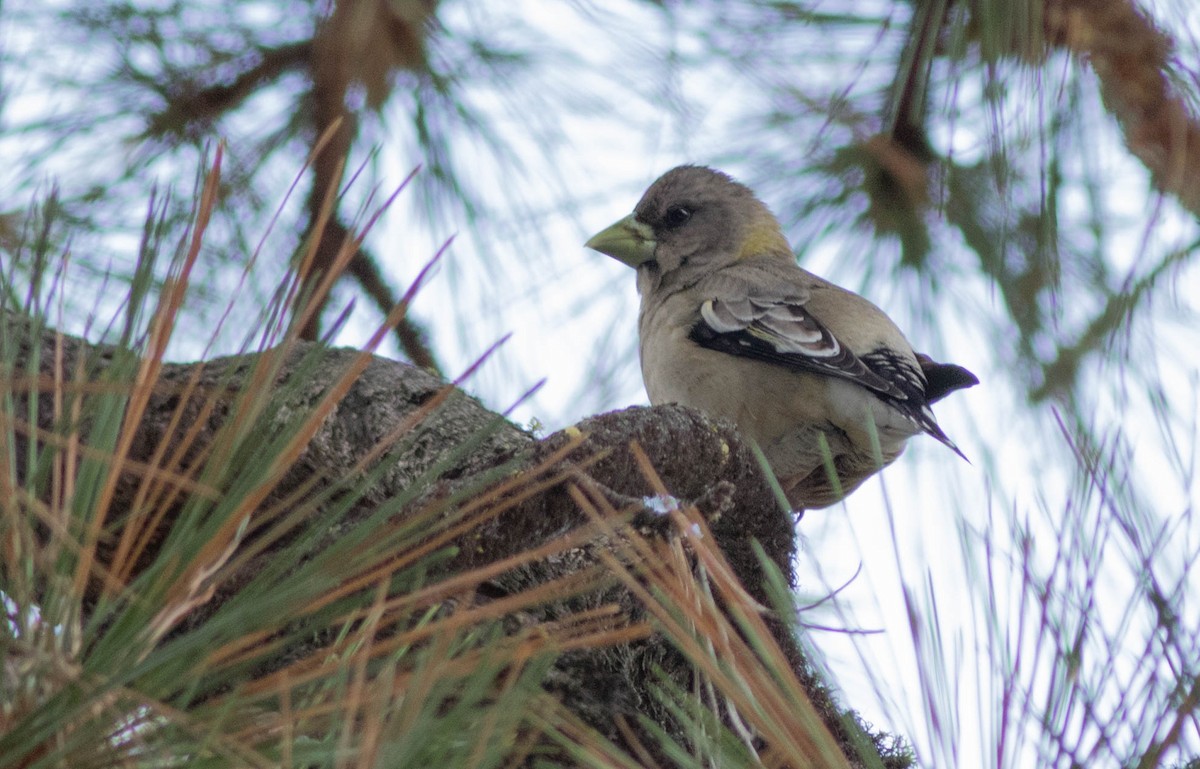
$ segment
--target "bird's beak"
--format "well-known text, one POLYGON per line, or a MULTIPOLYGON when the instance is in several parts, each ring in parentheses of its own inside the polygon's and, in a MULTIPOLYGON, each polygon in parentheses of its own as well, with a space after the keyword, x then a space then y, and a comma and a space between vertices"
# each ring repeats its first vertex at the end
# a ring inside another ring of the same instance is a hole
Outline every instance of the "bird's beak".
POLYGON ((657 243, 650 227, 640 222, 631 214, 598 233, 586 242, 585 246, 610 256, 627 265, 636 268, 643 263, 653 260, 657 243))

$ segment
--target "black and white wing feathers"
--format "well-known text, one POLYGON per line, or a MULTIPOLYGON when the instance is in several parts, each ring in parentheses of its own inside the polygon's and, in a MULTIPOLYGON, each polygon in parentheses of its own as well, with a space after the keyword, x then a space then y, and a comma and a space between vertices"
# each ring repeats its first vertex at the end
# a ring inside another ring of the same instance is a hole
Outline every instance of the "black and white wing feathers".
POLYGON ((960 451, 937 425, 926 394, 926 378, 914 354, 883 347, 862 355, 853 353, 823 324, 807 310, 801 298, 745 296, 731 299, 717 298, 705 299, 700 308, 701 319, 690 330, 689 339, 708 349, 755 359, 794 370, 831 376, 860 384, 893 407, 918 427, 961 455, 960 451))
POLYGON ((748 296, 735 299, 708 299, 701 306, 701 321, 694 326, 691 333, 692 340, 710 349, 761 360, 795 370, 823 374, 853 381, 882 395, 903 399, 905 395, 889 381, 870 369, 861 359, 843 345, 829 330, 807 311, 801 301, 748 296))

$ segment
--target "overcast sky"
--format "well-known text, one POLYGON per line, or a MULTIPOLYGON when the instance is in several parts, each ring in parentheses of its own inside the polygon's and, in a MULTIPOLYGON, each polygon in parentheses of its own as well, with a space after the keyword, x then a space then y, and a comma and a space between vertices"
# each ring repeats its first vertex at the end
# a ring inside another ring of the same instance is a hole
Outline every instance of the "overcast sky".
MULTIPOLYGON (((592 8, 527 0, 510 4, 444 3, 438 11, 448 30, 487 29, 547 43, 541 61, 517 82, 469 85, 466 97, 492 118, 517 160, 500 167, 485 144, 463 140, 455 149, 489 209, 475 224, 451 212, 430 226, 426 202, 406 191, 368 241, 397 286, 405 286, 451 237, 441 264, 414 304, 450 376, 456 376, 505 333, 513 336, 465 387, 502 411, 540 379, 546 382, 537 395, 514 411, 514 420, 553 431, 596 413, 646 402, 636 358, 637 298, 632 270, 581 246, 588 236, 628 213, 652 179, 680 162, 714 165, 753 185, 784 222, 791 222, 781 191, 789 185, 729 153, 730 137, 756 99, 755 73, 704 59, 704 48, 643 3, 623 1, 592 8), (537 93, 556 105, 574 90, 585 104, 570 112, 539 113, 537 93), (682 56, 663 73, 662 51, 671 48, 682 56)), ((993 329, 979 318, 1007 316, 1000 299, 974 269, 943 277, 940 311, 931 325, 914 281, 864 279, 864 239, 831 237, 812 241, 788 228, 806 268, 860 292, 890 313, 917 348, 974 370, 983 385, 950 397, 936 408, 940 424, 972 461, 968 464, 932 439, 916 437, 903 457, 841 505, 808 513, 798 527, 800 592, 815 599, 847 583, 836 599, 801 617, 804 622, 853 632, 813 629, 808 637, 828 659, 849 704, 874 723, 912 738, 928 766, 995 766, 997 669, 1005 654, 1046 654, 1045 639, 1030 638, 1017 601, 1020 574, 1004 554, 986 550, 1013 546, 1006 534, 1011 520, 1027 523, 1037 562, 1049 569, 1063 548, 1103 565, 1095 580, 1113 603, 1096 607, 1093 640, 1126 633, 1135 659, 1144 616, 1123 627, 1139 567, 1137 552, 1117 547, 1092 552, 1108 501, 1082 491, 1051 407, 1030 408, 993 329), (941 642, 944 665, 929 669, 930 648, 916 652, 904 588, 927 618, 936 600, 936 624, 920 630, 921 644, 941 642), (955 717, 936 724, 925 719, 926 701, 947 698, 938 711, 955 717), (986 648, 987 627, 1009 642, 1006 652, 986 648), (1073 509, 1070 526, 1054 529, 1047 520, 1065 509, 1073 509), (1064 531, 1080 538, 1064 547, 1064 531)), ((1172 436, 1150 408, 1155 394, 1126 386, 1116 357, 1090 366, 1098 432, 1129 441, 1135 474, 1153 479, 1150 506, 1168 517, 1196 508, 1200 495, 1187 473, 1176 472, 1168 448, 1172 442, 1194 449, 1199 336, 1194 325, 1196 269, 1174 278, 1182 289, 1135 331, 1139 358, 1160 369, 1167 399, 1178 407, 1172 436)), ((1089 151, 1114 180, 1104 202, 1115 235, 1106 241, 1114 265, 1134 264, 1141 253, 1188 246, 1199 236, 1194 221, 1147 193, 1146 173, 1124 150, 1114 124, 1089 151)), ((894 60, 874 32, 815 42, 796 72, 805 92, 835 94, 847 88, 874 88, 861 71, 832 65, 828 61, 894 60), (837 47, 839 57, 818 55, 817 46, 837 47)), ((404 114, 390 116, 396 139, 379 148, 384 187, 401 182, 413 169, 413 143, 404 114)), ((987 147, 965 117, 932 138, 940 150, 964 161, 987 147)), ((1200 544, 1200 527, 1192 517, 1156 547, 1169 565, 1200 544)), ((338 342, 355 346, 367 340, 379 318, 361 302, 338 342)), ((1009 766, 1054 765, 1027 744, 1009 766)), ((1198 607, 1181 599, 1184 626, 1200 627, 1198 607)), ((1114 694, 1137 674, 1116 668, 1114 694)), ((935 245, 963 253, 961 264, 974 264, 960 242, 935 245)), ((1031 114, 1057 98, 1051 85, 1031 114)), ((800 154, 810 137, 785 137, 800 154)), ((182 343, 175 357, 190 358, 198 348, 182 343)), ((1186 738, 1200 751, 1194 721, 1186 738)), ((1066 199, 1064 210, 1093 203, 1066 199)), ((1188 579, 1200 595, 1200 574, 1188 579)))

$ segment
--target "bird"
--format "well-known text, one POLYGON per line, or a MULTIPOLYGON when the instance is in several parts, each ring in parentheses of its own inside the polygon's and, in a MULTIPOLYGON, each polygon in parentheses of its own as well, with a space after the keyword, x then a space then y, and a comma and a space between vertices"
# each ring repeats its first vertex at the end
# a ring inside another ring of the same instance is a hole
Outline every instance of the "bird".
POLYGON ((774 214, 750 189, 723 172, 699 165, 683 165, 667 171, 648 188, 631 213, 589 239, 584 245, 636 269, 639 295, 639 353, 644 384, 651 404, 678 403, 733 422, 739 433, 759 446, 793 510, 819 509, 837 503, 901 454, 908 439, 924 432, 967 459, 938 424, 929 406, 954 391, 979 384, 978 378, 962 366, 940 363, 915 351, 891 318, 868 300, 801 268, 774 214))

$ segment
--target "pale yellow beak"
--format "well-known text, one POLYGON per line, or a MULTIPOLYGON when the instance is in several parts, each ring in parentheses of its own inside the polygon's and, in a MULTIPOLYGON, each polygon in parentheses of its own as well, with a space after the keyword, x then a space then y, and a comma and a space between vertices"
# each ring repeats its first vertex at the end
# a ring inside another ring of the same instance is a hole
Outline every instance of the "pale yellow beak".
POLYGON ((653 260, 657 243, 650 227, 640 222, 631 214, 598 233, 586 242, 585 246, 614 258, 627 265, 635 268, 644 263, 653 260))

